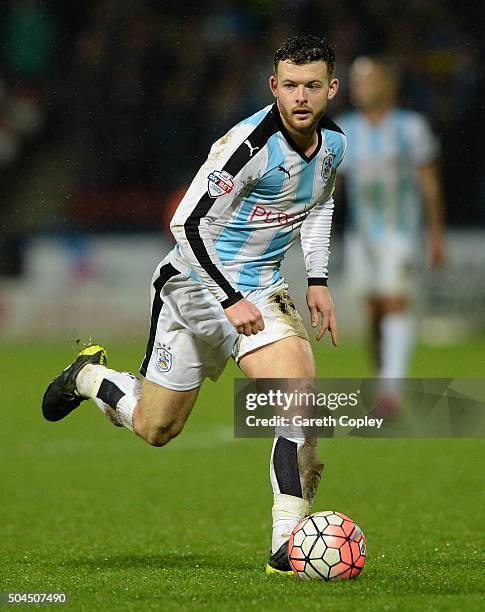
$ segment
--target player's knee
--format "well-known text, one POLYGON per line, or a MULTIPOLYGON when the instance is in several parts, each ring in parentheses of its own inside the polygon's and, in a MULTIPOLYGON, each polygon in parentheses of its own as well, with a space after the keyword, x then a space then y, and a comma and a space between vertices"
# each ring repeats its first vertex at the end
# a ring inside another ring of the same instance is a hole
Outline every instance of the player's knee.
POLYGON ((149 445, 156 447, 163 447, 171 440, 180 434, 184 426, 176 422, 173 422, 169 424, 158 424, 147 428, 142 434, 142 436, 149 445))
POLYGON ((166 445, 170 441, 170 437, 168 436, 166 432, 162 432, 154 430, 152 431, 148 431, 142 435, 145 441, 150 445, 156 447, 162 447, 166 445))

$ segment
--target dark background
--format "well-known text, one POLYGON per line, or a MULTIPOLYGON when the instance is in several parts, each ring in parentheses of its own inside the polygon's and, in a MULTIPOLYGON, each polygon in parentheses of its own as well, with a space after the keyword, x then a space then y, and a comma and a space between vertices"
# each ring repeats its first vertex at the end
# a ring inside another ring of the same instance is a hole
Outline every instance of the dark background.
POLYGON ((355 56, 368 53, 387 53, 402 69, 401 105, 425 113, 442 144, 441 162, 449 226, 477 226, 485 223, 484 130, 482 118, 484 85, 482 66, 484 11, 480 3, 410 0, 402 2, 334 0, 319 1, 227 0, 161 2, 136 0, 105 0, 81 2, 10 0, 1 3, 0 40, 0 239, 1 271, 5 274, 19 273, 23 241, 36 232, 158 231, 166 226, 174 206, 213 142, 232 125, 272 101, 267 85, 275 49, 289 35, 304 32, 324 34, 337 49, 337 73, 343 87, 327 113, 332 117, 348 107, 346 80, 348 68, 355 56))

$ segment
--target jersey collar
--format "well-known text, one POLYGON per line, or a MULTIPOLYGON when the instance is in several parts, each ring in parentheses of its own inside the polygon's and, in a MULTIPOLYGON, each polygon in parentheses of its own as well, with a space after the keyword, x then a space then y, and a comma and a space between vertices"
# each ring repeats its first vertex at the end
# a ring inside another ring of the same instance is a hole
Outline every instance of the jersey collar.
POLYGON ((319 152, 321 147, 322 142, 321 125, 322 121, 321 120, 317 127, 317 132, 318 142, 316 147, 313 153, 309 157, 301 151, 295 142, 286 128, 281 118, 279 110, 276 101, 272 107, 272 112, 279 129, 293 150, 307 163, 314 159, 319 152))

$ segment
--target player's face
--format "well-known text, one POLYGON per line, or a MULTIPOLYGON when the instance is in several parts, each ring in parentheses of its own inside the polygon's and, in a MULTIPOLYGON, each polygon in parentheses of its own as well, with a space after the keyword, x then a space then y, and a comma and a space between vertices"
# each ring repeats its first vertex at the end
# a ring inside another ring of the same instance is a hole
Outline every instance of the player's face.
POLYGON ((278 63, 276 75, 270 77, 270 85, 272 93, 277 100, 279 109, 285 124, 297 132, 304 133, 314 130, 326 110, 328 101, 335 97, 338 89, 338 80, 333 78, 329 81, 326 62, 321 61, 298 65, 286 60, 278 63))
POLYGON ((361 110, 366 111, 391 105, 393 101, 395 89, 395 85, 393 81, 379 65, 366 58, 361 58, 355 61, 350 72, 350 95, 352 103, 361 110))

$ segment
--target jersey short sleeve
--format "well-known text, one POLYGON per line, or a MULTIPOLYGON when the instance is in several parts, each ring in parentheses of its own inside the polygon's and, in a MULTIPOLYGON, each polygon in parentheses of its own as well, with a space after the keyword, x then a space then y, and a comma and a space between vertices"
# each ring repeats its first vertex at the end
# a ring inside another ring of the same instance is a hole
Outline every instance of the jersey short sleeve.
POLYGON ((426 119, 417 113, 411 112, 407 112, 406 128, 405 132, 407 140, 411 159, 416 166, 423 165, 435 161, 439 152, 439 144, 437 138, 433 133, 426 119))

